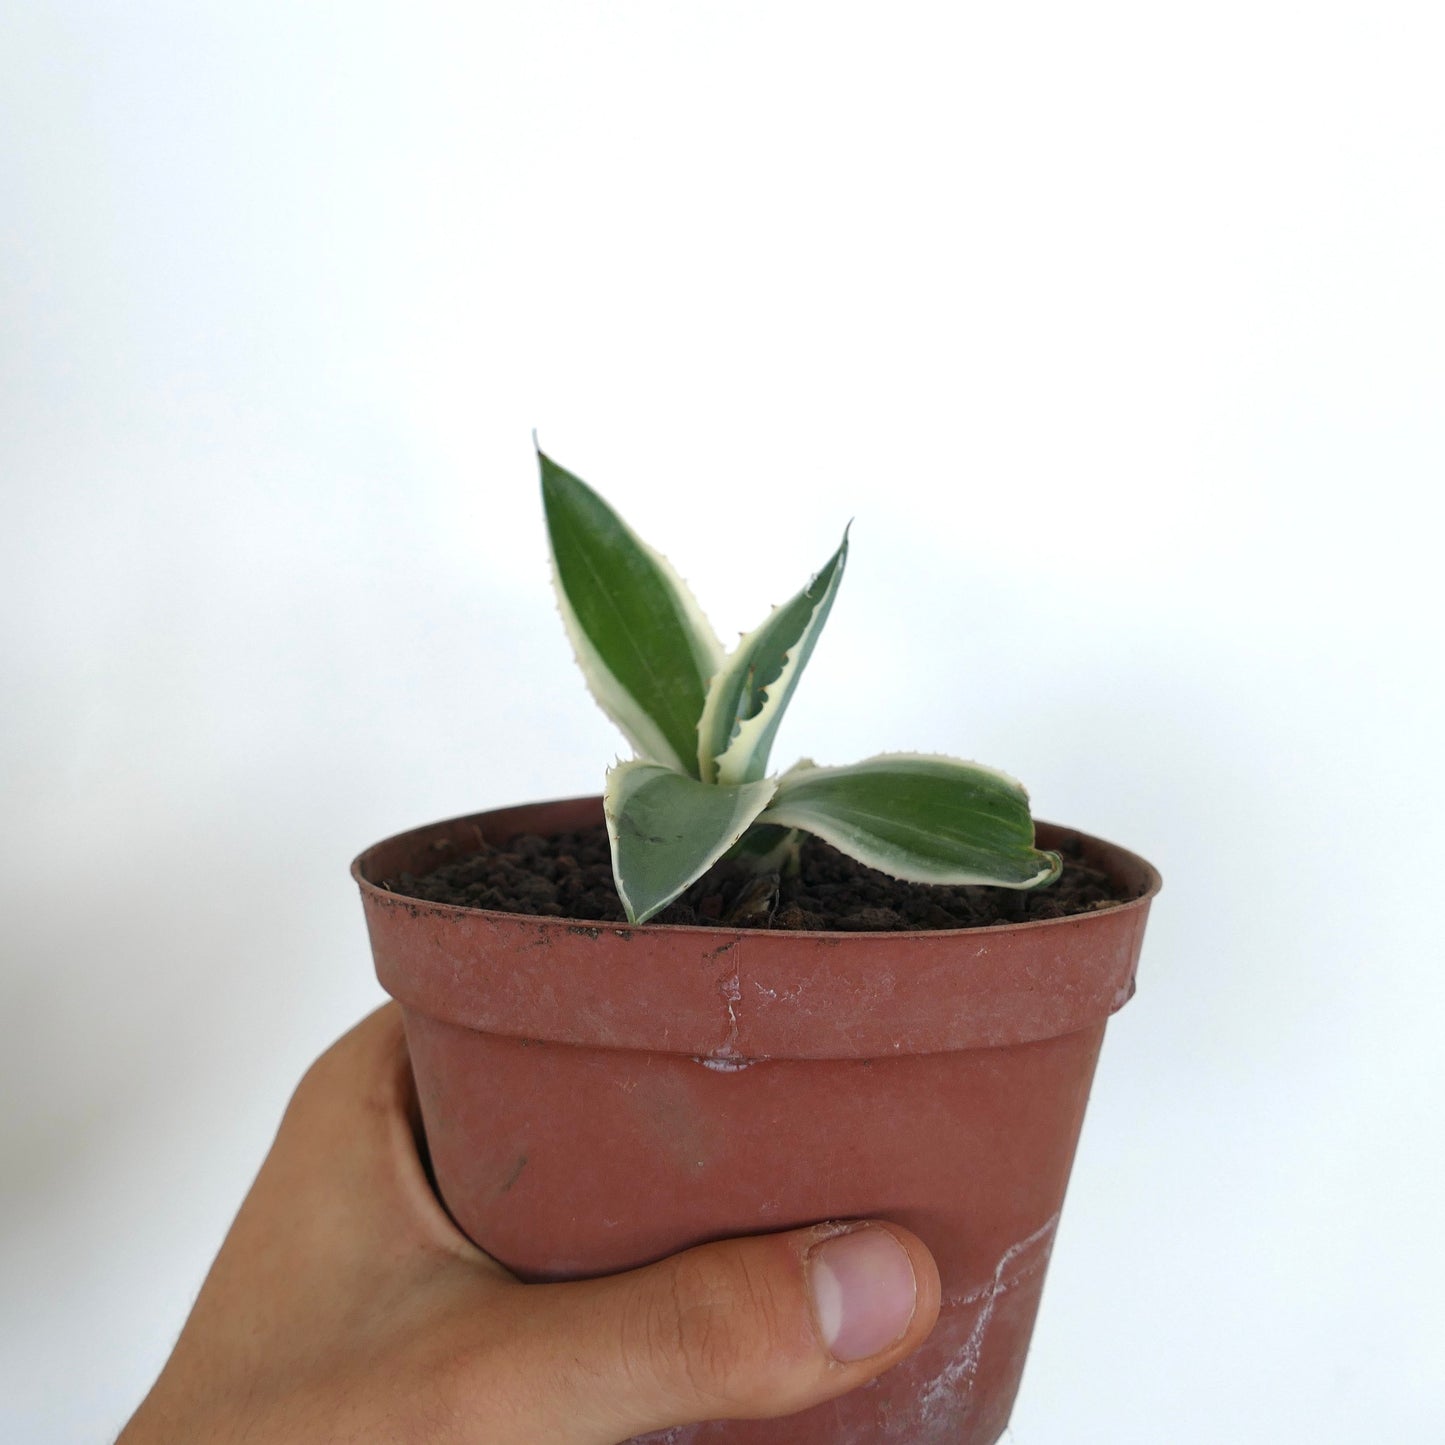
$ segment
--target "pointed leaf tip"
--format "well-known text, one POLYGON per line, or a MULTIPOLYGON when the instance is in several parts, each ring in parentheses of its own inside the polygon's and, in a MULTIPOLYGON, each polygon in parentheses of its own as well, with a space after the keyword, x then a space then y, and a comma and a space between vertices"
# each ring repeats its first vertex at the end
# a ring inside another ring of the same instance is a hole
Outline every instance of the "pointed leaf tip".
POLYGON ((832 557, 791 600, 775 608, 761 626, 744 636, 710 683, 699 729, 699 765, 701 778, 731 785, 755 780, 765 775, 770 751, 780 721, 831 609, 846 563, 848 540, 847 531, 832 557))
POLYGON ((591 487, 538 449, 537 456, 559 607, 576 656, 593 695, 641 756, 694 775, 697 771, 697 723, 706 695, 707 683, 720 664, 723 651, 694 598, 667 560, 644 543, 591 487))

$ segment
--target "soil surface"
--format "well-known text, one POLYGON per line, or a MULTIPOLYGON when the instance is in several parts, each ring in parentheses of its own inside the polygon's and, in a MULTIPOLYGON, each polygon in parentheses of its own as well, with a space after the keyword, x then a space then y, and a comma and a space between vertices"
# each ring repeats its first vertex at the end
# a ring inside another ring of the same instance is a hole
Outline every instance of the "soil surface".
MULTIPOLYGON (((1026 891, 983 886, 922 885, 896 880, 851 859, 814 836, 804 837, 798 876, 759 875, 736 863, 720 862, 650 923, 830 931, 898 931, 978 927, 1069 916, 1124 902, 1105 874, 1081 862, 1077 844, 1060 847, 1066 865, 1060 878, 1050 885, 1026 891)), ((614 886, 609 842, 604 826, 544 837, 528 834, 445 865, 421 878, 405 875, 385 882, 390 891, 424 900, 490 910, 591 921, 627 922, 614 886)))

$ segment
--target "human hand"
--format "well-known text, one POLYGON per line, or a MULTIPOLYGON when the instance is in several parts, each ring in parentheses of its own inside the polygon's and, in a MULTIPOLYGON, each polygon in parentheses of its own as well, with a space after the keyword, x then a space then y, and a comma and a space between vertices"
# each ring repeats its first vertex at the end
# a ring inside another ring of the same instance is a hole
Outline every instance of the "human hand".
POLYGON ((934 1261, 918 1237, 893 1224, 830 1225, 707 1244, 625 1274, 572 1283, 525 1285, 459 1233, 431 1191, 419 1157, 414 1094, 399 1009, 387 1004, 346 1035, 309 1069, 285 1113, 276 1140, 219 1253, 170 1359, 117 1445, 377 1445, 611 1445, 637 1434, 706 1419, 780 1416, 832 1398, 874 1378, 923 1343, 938 1316, 940 1283, 934 1261))

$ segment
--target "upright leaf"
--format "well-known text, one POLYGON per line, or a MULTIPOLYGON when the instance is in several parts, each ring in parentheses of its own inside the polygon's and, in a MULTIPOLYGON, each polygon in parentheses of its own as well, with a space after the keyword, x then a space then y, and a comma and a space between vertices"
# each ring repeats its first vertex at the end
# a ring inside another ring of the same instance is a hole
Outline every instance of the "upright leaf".
POLYGON ((641 756, 697 777, 697 727, 709 681, 721 664, 723 650, 689 590, 664 557, 646 545, 589 486, 538 451, 542 488, 560 613, 591 692, 641 756))
POLYGON ((772 797, 778 784, 772 779, 729 788, 706 784, 654 763, 636 760, 615 766, 607 775, 604 804, 617 890, 630 922, 643 923, 671 902, 713 865, 743 834, 772 797))
POLYGON ((846 767, 792 769, 781 778, 777 795, 761 821, 810 831, 866 865, 897 878, 929 884, 985 884, 1024 889, 1052 881, 1062 869, 1059 854, 1036 849, 1027 793, 1017 781, 995 770, 948 757, 916 754, 883 754, 846 767))
POLYGON ((745 635, 711 681, 698 730, 700 775, 704 782, 735 784, 758 780, 766 773, 769 754, 781 718, 831 608, 844 569, 848 545, 846 530, 843 541, 823 569, 793 599, 775 609, 760 627, 745 635))

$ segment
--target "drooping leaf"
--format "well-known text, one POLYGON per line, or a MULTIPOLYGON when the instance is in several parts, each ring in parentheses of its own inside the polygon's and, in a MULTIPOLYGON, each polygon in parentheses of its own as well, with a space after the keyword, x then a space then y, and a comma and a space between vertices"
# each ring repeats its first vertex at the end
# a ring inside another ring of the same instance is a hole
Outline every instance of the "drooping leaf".
POLYGON ((758 780, 766 773, 769 754, 781 718, 830 611, 845 566, 848 544, 846 530, 842 543, 821 571, 790 601, 774 609, 761 626, 744 636, 711 681, 699 726, 699 766, 701 779, 730 785, 758 780))
POLYGON ((559 609, 590 691, 640 755, 696 777, 698 772, 697 728, 709 681, 722 663, 723 649, 690 592, 665 558, 646 545, 588 485, 538 451, 541 479, 559 609))
POLYGON ((607 773, 604 806, 618 894, 630 921, 642 924, 672 901, 713 865, 742 835, 773 796, 777 786, 775 779, 728 787, 706 784, 651 762, 636 760, 617 765, 607 773))
POLYGON ((990 768, 948 757, 902 753, 879 755, 850 766, 793 769, 783 776, 774 800, 761 821, 810 831, 859 861, 894 877, 928 884, 984 884, 1027 889, 1053 880, 1062 869, 1059 854, 1036 849, 1027 793, 1016 780, 990 768))

